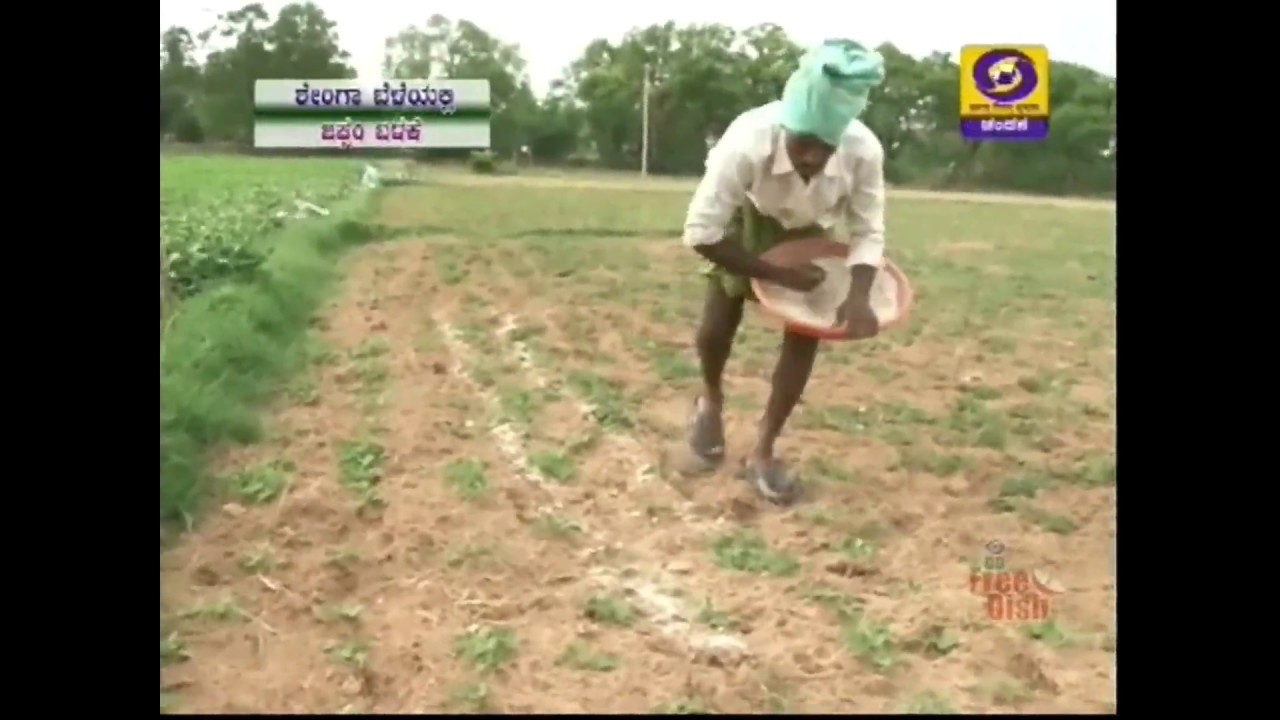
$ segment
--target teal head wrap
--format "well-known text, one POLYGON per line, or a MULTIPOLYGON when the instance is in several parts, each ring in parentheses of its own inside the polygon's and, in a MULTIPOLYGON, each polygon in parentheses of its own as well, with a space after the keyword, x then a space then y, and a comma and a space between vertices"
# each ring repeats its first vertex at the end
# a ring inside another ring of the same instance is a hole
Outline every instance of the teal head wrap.
POLYGON ((799 68, 788 79, 781 100, 781 125, 793 133, 813 135, 830 145, 837 146, 847 125, 862 113, 866 106, 869 92, 884 81, 884 63, 881 55, 855 42, 847 40, 829 40, 801 57, 799 68))

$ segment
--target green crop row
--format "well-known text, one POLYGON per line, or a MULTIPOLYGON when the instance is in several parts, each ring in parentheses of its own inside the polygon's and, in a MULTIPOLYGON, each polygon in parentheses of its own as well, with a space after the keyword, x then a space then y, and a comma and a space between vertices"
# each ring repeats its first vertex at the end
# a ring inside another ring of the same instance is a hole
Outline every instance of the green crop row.
POLYGON ((331 161, 210 157, 191 156, 161 159, 160 198, 160 233, 162 246, 168 265, 169 291, 179 298, 187 298, 225 282, 247 279, 257 272, 272 249, 263 239, 295 217, 316 213, 310 206, 326 209, 355 189, 360 179, 361 164, 348 160, 331 161))

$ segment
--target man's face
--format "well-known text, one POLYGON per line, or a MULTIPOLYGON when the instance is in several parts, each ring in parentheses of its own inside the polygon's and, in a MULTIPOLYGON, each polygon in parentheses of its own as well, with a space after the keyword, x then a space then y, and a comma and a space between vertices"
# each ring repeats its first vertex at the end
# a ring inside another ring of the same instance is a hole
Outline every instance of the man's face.
POLYGON ((792 165, 804 181, 808 181, 817 174, 821 173, 829 159, 836 149, 812 136, 786 133, 785 148, 792 165))

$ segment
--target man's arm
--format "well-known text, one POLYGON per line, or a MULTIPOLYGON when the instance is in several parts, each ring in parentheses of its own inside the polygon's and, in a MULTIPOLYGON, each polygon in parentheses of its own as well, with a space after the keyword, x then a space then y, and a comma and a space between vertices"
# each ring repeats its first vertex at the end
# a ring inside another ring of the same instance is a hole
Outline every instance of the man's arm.
POLYGON ((690 204, 684 228, 683 241, 703 257, 732 274, 771 281, 779 280, 779 268, 750 254, 740 242, 726 241, 724 236, 733 214, 748 200, 746 194, 752 175, 751 161, 740 145, 749 141, 748 137, 731 126, 708 154, 706 169, 690 204))
POLYGON ((851 249, 846 261, 852 276, 850 299, 868 300, 871 287, 883 257, 885 241, 885 189, 883 165, 884 157, 882 145, 877 141, 857 161, 854 174, 853 191, 847 202, 847 226, 850 236, 851 249))

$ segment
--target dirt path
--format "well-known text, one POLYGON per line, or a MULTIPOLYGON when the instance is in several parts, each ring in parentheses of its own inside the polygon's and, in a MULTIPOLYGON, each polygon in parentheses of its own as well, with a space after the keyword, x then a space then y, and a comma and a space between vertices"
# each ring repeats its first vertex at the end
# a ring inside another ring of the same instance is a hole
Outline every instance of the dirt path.
MULTIPOLYGON (((483 187, 499 185, 572 189, 619 189, 656 192, 692 192, 697 180, 682 178, 653 178, 645 179, 617 174, 606 174, 582 176, 570 175, 537 175, 483 176, 450 169, 427 174, 432 181, 452 185, 483 187)), ((999 204, 1034 205, 1115 212, 1116 204, 1113 200, 1061 197, 1050 197, 1001 193, 986 193, 935 191, 899 188, 890 188, 889 197, 914 200, 999 204)))

